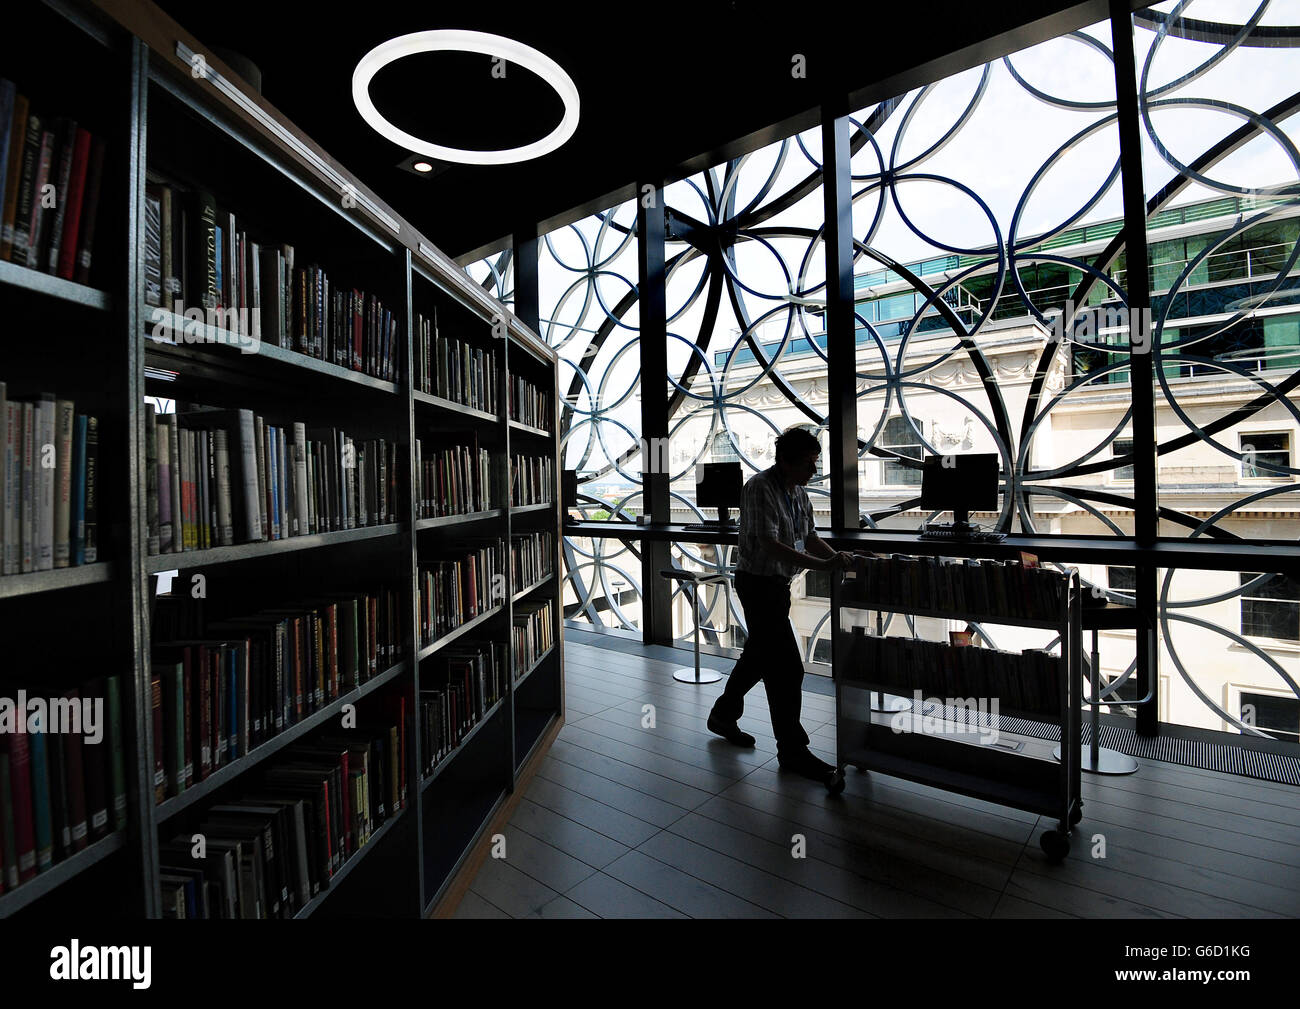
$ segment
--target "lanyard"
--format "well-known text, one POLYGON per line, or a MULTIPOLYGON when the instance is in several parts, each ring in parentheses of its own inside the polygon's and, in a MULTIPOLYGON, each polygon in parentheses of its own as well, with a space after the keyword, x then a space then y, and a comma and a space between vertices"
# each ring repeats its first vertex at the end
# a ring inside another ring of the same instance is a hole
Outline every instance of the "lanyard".
POLYGON ((789 491, 783 488, 783 491, 791 517, 792 523, 792 538, 799 539, 801 531, 797 513, 794 505, 794 501, 789 491))

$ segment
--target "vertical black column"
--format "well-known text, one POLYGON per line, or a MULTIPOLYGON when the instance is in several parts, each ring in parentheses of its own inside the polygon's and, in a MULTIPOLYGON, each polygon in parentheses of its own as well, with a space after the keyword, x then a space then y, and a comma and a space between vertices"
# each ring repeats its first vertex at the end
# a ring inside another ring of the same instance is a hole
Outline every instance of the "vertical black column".
POLYGON ((540 336, 540 305, 538 263, 538 238, 536 226, 530 226, 514 232, 512 246, 512 257, 515 275, 514 292, 514 314, 540 336))
MULTIPOLYGON (((1153 547, 1158 535, 1158 502, 1155 415, 1152 357, 1154 335, 1151 323, 1145 195, 1143 189, 1141 140, 1130 6, 1121 0, 1110 0, 1110 17, 1112 33, 1123 192, 1127 295, 1130 317, 1130 372, 1134 457, 1135 537, 1138 547, 1153 547)), ((1156 566, 1140 556, 1135 568, 1135 597, 1143 624, 1135 640, 1139 693, 1152 695, 1149 703, 1138 706, 1136 730, 1142 735, 1158 734, 1158 646, 1156 634, 1156 566)))
MULTIPOLYGON (((666 216, 663 187, 657 183, 637 183, 638 276, 641 362, 641 422, 643 493, 644 511, 651 522, 662 523, 670 520, 670 503, 667 440, 668 433, 667 354, 665 267, 666 216)), ((642 541, 643 642, 670 645, 673 639, 670 602, 672 588, 659 572, 669 565, 670 551, 669 543, 642 541)))
POLYGON ((825 320, 829 365, 827 414, 830 436, 830 457, 828 465, 832 531, 858 529, 860 513, 857 456, 856 364, 851 185, 849 122, 845 109, 823 104, 821 125, 825 222, 826 307, 825 320))

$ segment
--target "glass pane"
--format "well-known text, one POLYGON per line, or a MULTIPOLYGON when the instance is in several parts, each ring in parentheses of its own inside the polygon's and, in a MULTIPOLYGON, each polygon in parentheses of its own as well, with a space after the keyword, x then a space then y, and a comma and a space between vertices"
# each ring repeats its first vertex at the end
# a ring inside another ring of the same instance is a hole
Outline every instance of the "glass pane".
POLYGON ((1135 58, 1140 101, 1144 187, 1148 208, 1147 235, 1153 290, 1153 333, 1149 344, 1154 360, 1161 536, 1203 537, 1220 532, 1247 539, 1296 539, 1298 499, 1290 432, 1300 421, 1293 384, 1300 365, 1300 272, 1297 268, 1300 200, 1300 166, 1295 162, 1295 118, 1267 112, 1300 90, 1300 64, 1294 47, 1299 33, 1296 5, 1235 0, 1195 0, 1191 3, 1161 4, 1133 14, 1135 58), (1259 434, 1262 423, 1276 426, 1259 434))
MULTIPOLYGON (((824 250, 821 237, 823 217, 819 130, 811 130, 694 175, 665 188, 670 221, 667 248, 668 371, 664 389, 669 405, 668 460, 674 522, 697 523, 717 516, 696 501, 696 464, 739 461, 744 480, 774 465, 774 440, 782 431, 799 425, 809 429, 824 447, 817 473, 808 487, 818 526, 830 524, 825 479, 827 390, 824 323, 824 250)), ((693 614, 690 592, 674 586, 673 634, 680 643, 691 642, 695 619, 701 623, 703 645, 737 649, 743 642, 743 610, 733 593, 728 611, 726 596, 716 588, 704 590, 693 614)), ((791 616, 807 661, 815 661, 818 640, 828 640, 826 600, 800 595, 798 578, 793 588, 791 616)), ((672 545, 673 562, 694 570, 731 572, 735 554, 683 541, 672 545)))
MULTIPOLYGON (((1126 509, 1094 505, 1088 499, 1111 468, 1107 443, 1119 429, 1075 406, 1080 389, 1107 391, 1122 356, 1123 333, 1110 308, 1118 299, 1118 258, 1097 256, 1119 230, 1122 215, 1109 24, 1104 21, 963 72, 853 114, 853 228, 856 241, 858 436, 862 478, 859 501, 866 525, 914 529, 931 517, 918 506, 919 467, 905 461, 936 454, 995 453, 1001 462, 997 509, 971 514, 974 521, 1004 530, 1070 534, 1122 531, 1126 509)), ((1181 259, 1184 250, 1170 248, 1166 256, 1181 259)))

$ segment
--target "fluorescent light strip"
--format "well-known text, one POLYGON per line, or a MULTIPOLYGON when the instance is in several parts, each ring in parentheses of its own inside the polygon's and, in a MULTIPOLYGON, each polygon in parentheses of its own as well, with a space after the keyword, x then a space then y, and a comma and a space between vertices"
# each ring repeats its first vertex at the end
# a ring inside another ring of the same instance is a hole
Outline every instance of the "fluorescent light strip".
POLYGON ((400 224, 363 193, 356 191, 354 185, 280 124, 241 90, 211 67, 205 56, 197 54, 178 39, 175 54, 192 68, 196 67, 195 56, 199 56, 204 77, 212 82, 214 86, 252 116, 334 185, 338 187, 341 196, 348 189, 354 200, 374 218, 384 224, 395 234, 400 235, 400 224))

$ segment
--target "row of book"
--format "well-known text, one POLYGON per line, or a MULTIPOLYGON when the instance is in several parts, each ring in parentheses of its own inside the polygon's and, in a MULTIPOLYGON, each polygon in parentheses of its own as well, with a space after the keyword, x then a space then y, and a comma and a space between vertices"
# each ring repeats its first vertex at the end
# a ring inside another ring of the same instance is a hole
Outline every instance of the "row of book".
POLYGON ((549 503, 553 500, 553 492, 555 472, 553 457, 516 454, 511 458, 511 504, 516 507, 549 503))
POLYGON ((496 348, 483 349, 458 338, 440 335, 436 313, 430 318, 417 313, 415 319, 414 387, 418 391, 488 413, 499 414, 498 376, 500 359, 496 348))
POLYGON ((504 541, 497 540, 481 544, 465 555, 421 565, 418 575, 418 608, 422 643, 427 645, 463 624, 505 601, 505 578, 504 541))
POLYGON ((88 283, 102 186, 105 143, 70 118, 52 118, 38 113, 10 80, 0 79, 0 259, 83 284, 88 283))
POLYGON ((517 591, 530 587, 553 573, 554 545, 554 534, 549 531, 540 531, 529 534, 516 535, 511 538, 510 559, 513 585, 517 591))
POLYGON ((396 521, 398 450, 394 442, 355 439, 336 428, 309 429, 301 422, 276 427, 249 410, 198 409, 158 416, 150 403, 146 409, 146 490, 149 554, 171 553, 387 524, 396 521))
POLYGON ((483 641, 466 643, 439 655, 431 681, 437 685, 420 691, 420 729, 425 765, 421 773, 427 775, 461 743, 467 734, 505 694, 508 682, 508 657, 503 643, 483 641))
POLYGON ((0 501, 4 504, 0 523, 0 573, 10 575, 78 566, 98 560, 98 422, 95 416, 75 413, 75 402, 45 392, 29 399, 9 399, 5 382, 0 382, 0 501))
POLYGON ((479 446, 475 435, 471 443, 442 446, 426 446, 423 440, 416 441, 416 464, 417 484, 415 493, 418 519, 464 514, 493 509, 493 501, 490 453, 479 446))
POLYGON ((159 640, 153 651, 151 695, 153 717, 156 803, 177 795, 391 667, 401 658, 405 620, 398 590, 383 589, 373 593, 354 593, 307 601, 302 606, 207 624, 198 640, 159 640))
POLYGON ((553 600, 547 600, 518 603, 514 606, 511 633, 511 644, 516 678, 529 671, 540 656, 554 645, 553 600))
POLYGON ((531 382, 519 375, 511 375, 508 384, 508 419, 549 432, 553 429, 552 412, 552 399, 550 390, 531 382))
POLYGON ((1057 571, 1037 566, 1034 562, 982 560, 891 555, 887 557, 862 558, 856 585, 847 580, 846 591, 855 599, 884 606, 909 607, 983 616, 1052 621, 1059 620, 1067 578, 1057 571))
POLYGON ((259 776, 259 784, 245 789, 238 799, 208 807, 196 829, 159 846, 164 917, 192 919, 282 919, 295 917, 315 897, 327 889, 344 864, 364 847, 384 823, 407 808, 405 699, 393 697, 383 712, 355 729, 324 735, 311 742, 292 746, 259 776), (202 837, 201 857, 196 857, 195 833, 202 837))
MULTIPOLYGON (((909 638, 872 635, 860 626, 854 628, 848 667, 853 677, 867 684, 885 687, 909 696, 918 689, 926 695, 938 694, 950 698, 998 699, 999 706, 1015 711, 1057 718, 1061 716, 1061 685, 1064 674, 1060 657, 1044 650, 1030 649, 1019 653, 909 638)), ((958 641, 970 640, 961 632, 956 632, 958 641)))
POLYGON ((121 677, 115 675, 92 680, 53 698, 6 686, 0 693, 0 894, 15 888, 112 833, 127 826, 127 788, 121 677))
POLYGON ((211 193, 201 188, 190 189, 155 177, 147 182, 145 204, 145 303, 183 315, 191 308, 227 333, 296 351, 382 380, 397 381, 399 319, 376 295, 333 281, 320 265, 296 263, 294 245, 257 241, 228 208, 218 206, 211 193))

